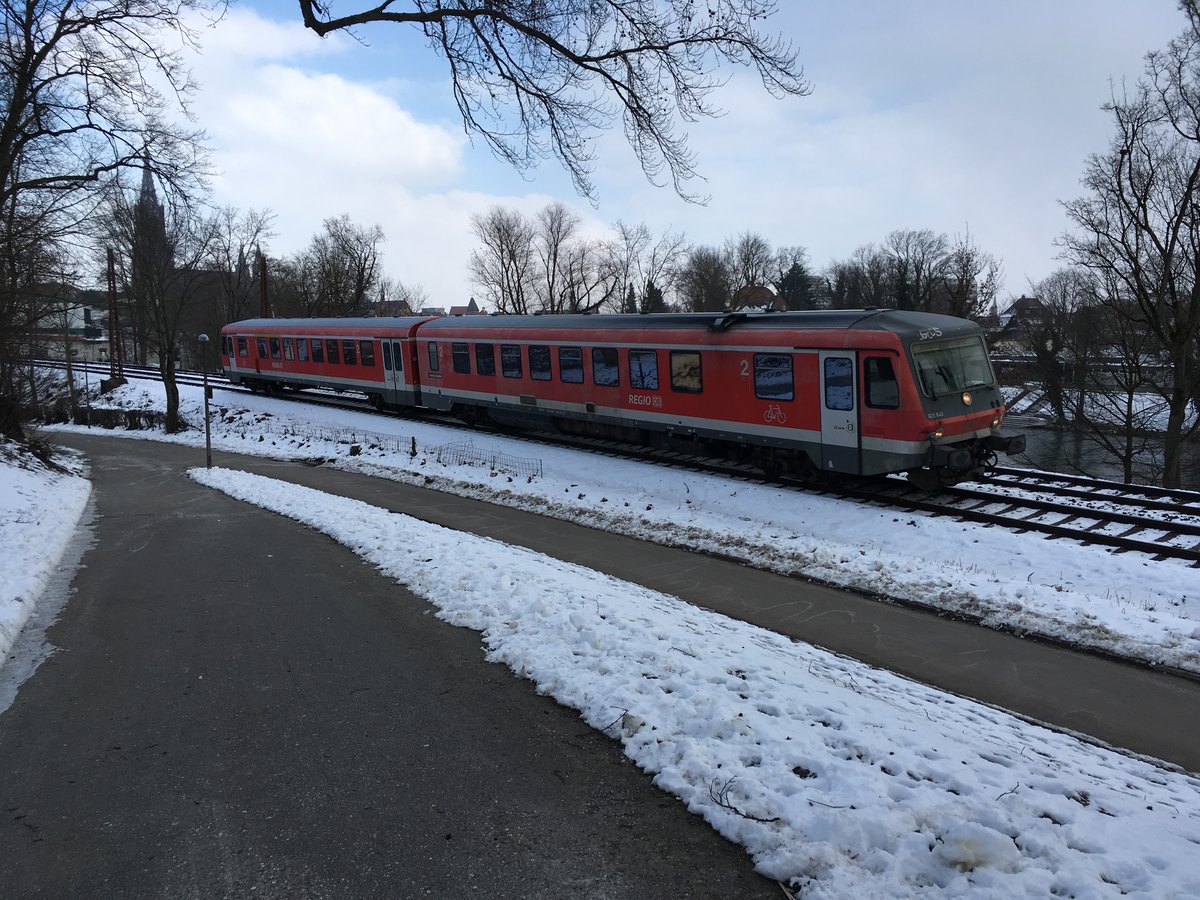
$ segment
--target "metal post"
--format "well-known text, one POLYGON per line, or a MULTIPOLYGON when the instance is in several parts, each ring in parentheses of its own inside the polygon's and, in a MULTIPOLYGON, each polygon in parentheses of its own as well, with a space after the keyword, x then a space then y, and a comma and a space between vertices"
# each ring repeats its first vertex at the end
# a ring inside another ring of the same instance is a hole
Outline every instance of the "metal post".
POLYGON ((204 395, 204 409, 206 452, 206 468, 212 468, 212 460, 209 402, 209 390, 207 376, 207 351, 209 340, 208 334, 202 333, 198 337, 198 341, 201 345, 202 357, 202 379, 204 395))

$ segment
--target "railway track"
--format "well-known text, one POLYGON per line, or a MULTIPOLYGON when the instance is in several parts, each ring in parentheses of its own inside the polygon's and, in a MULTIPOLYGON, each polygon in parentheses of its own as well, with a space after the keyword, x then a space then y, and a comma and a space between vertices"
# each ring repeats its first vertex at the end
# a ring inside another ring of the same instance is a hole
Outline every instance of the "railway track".
MULTIPOLYGON (((508 437, 698 470, 738 479, 781 485, 800 491, 840 497, 875 506, 883 506, 995 527, 1110 548, 1113 553, 1138 552, 1158 561, 1175 559, 1200 569, 1200 493, 1113 482, 1070 475, 1002 467, 994 468, 974 481, 947 488, 935 495, 919 490, 902 478, 844 479, 832 484, 819 484, 788 478, 769 479, 752 466, 673 451, 656 450, 631 444, 541 432, 504 433, 508 437)), ((305 393, 293 395, 299 401, 361 412, 376 412, 367 401, 350 395, 305 393)), ((250 392, 245 388, 229 384, 223 376, 209 375, 209 384, 227 390, 250 392)), ((158 378, 158 369, 125 367, 131 377, 158 378)), ((182 384, 200 385, 200 373, 179 372, 176 379, 182 384)), ((473 432, 479 429, 436 414, 435 421, 473 432)))

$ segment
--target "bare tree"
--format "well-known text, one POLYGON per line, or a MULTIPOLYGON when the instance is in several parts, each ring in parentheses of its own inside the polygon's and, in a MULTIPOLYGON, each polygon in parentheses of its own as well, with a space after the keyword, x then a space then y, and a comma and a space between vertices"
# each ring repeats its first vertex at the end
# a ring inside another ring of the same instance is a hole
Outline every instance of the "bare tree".
POLYGON ((260 284, 256 258, 261 246, 275 236, 273 228, 274 214, 267 210, 249 210, 244 213, 232 207, 225 207, 217 211, 214 222, 216 229, 211 249, 211 261, 221 293, 219 311, 222 325, 245 318, 258 308, 260 284))
POLYGON ((1104 302, 1114 313, 1153 336, 1165 376, 1155 378, 1151 388, 1166 404, 1162 484, 1171 488, 1181 485, 1184 442, 1200 428, 1200 418, 1191 404, 1200 394, 1200 373, 1197 366, 1197 335, 1200 330, 1200 100, 1200 13, 1194 0, 1182 0, 1180 5, 1189 17, 1189 27, 1163 51, 1148 55, 1146 78, 1131 91, 1112 98, 1105 108, 1112 116, 1116 130, 1108 150, 1089 159, 1082 179, 1088 195, 1064 205, 1077 230, 1062 239, 1069 259, 1097 274, 1104 302))
POLYGON ((1002 266, 994 256, 979 249, 967 231, 964 235, 956 236, 945 257, 944 264, 935 270, 940 281, 932 286, 932 310, 963 318, 978 319, 990 308, 998 293, 1002 276, 1002 266))
POLYGON ((949 244, 946 236, 927 229, 916 230, 904 229, 891 232, 885 240, 884 248, 891 258, 891 302, 880 304, 904 310, 935 311, 935 289, 942 280, 949 255, 949 244))
POLYGON ((700 312, 719 311, 728 307, 732 297, 731 276, 726 255, 716 248, 701 246, 692 248, 683 263, 679 275, 678 290, 684 305, 688 310, 700 312))
POLYGON ((328 217, 323 224, 324 231, 314 238, 310 249, 317 262, 324 305, 335 314, 360 315, 369 307, 381 276, 378 246, 386 240, 381 226, 362 227, 355 225, 346 214, 339 217, 328 217))
POLYGON ((474 283, 479 286, 485 298, 498 312, 510 314, 527 314, 534 311, 532 306, 533 294, 535 227, 519 212, 497 206, 492 208, 485 214, 474 214, 471 219, 472 231, 482 244, 481 248, 472 252, 470 259, 470 270, 474 283))
MULTIPOLYGON (((165 51, 164 31, 190 42, 192 35, 184 21, 191 12, 223 8, 222 0, 47 0, 0 5, 0 66, 4 103, 0 111, 0 219, 6 232, 3 250, 13 252, 78 232, 97 206, 97 188, 113 171, 139 166, 148 148, 162 177, 170 181, 187 180, 199 171, 201 133, 166 124, 167 101, 185 108, 192 85, 179 55, 165 51)), ((20 348, 20 324, 7 317, 30 309, 23 296, 38 274, 20 269, 37 254, 9 255, 0 293, 0 421, 0 430, 14 435, 15 377, 20 348)))
POLYGON ((580 194, 595 196, 591 174, 594 138, 618 117, 647 178, 656 183, 664 173, 683 196, 685 183, 695 175, 695 160, 676 124, 720 114, 709 98, 721 82, 715 71, 725 63, 756 69, 765 88, 775 97, 806 95, 810 90, 791 44, 758 30, 776 11, 775 0, 709 0, 705 3, 652 0, 489 0, 485 2, 414 0, 408 3, 368 1, 362 9, 337 17, 326 0, 299 0, 304 25, 321 35, 381 22, 413 25, 422 31, 434 51, 446 61, 458 108, 468 133, 480 135, 500 158, 523 170, 552 155, 566 168, 580 194))
MULTIPOLYGON (((536 284, 534 288, 535 301, 539 310, 545 312, 561 312, 566 304, 564 294, 565 283, 568 277, 568 258, 581 221, 579 216, 562 203, 556 201, 543 208, 536 216, 534 245, 537 262, 536 284)), ((571 286, 576 287, 578 283, 573 280, 571 286)))
POLYGON ((849 259, 832 263, 827 271, 827 277, 831 283, 831 301, 834 308, 848 309, 890 307, 896 303, 893 292, 894 258, 884 250, 873 244, 868 244, 857 248, 849 259))
POLYGON ((774 267, 774 252, 769 241, 758 233, 744 232, 735 239, 727 241, 724 250, 732 280, 732 285, 735 297, 747 289, 762 288, 771 284, 774 267))
POLYGON ((424 287, 418 284, 408 284, 397 279, 382 278, 379 287, 379 296, 374 309, 376 316, 408 316, 420 313, 421 309, 430 305, 428 293, 424 287))
POLYGON ((118 179, 111 185, 105 244, 117 250, 118 274, 126 294, 135 298, 146 323, 147 351, 156 358, 166 394, 165 431, 174 432, 186 427, 179 415, 179 393, 175 376, 181 353, 191 354, 190 341, 185 349, 182 323, 210 285, 208 268, 218 229, 217 219, 207 216, 193 198, 167 191, 166 202, 159 204, 156 192, 149 191, 150 171, 146 170, 141 191, 133 201, 118 179))

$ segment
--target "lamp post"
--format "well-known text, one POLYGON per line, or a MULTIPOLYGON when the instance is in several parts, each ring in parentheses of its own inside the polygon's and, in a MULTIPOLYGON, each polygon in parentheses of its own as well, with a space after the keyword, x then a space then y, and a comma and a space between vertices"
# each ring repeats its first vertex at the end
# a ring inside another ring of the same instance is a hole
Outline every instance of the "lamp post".
POLYGON ((197 339, 201 346, 202 368, 202 378, 204 397, 204 409, 206 452, 206 467, 211 468, 212 462, 209 399, 210 394, 207 378, 207 349, 210 337, 205 333, 201 333, 197 339))

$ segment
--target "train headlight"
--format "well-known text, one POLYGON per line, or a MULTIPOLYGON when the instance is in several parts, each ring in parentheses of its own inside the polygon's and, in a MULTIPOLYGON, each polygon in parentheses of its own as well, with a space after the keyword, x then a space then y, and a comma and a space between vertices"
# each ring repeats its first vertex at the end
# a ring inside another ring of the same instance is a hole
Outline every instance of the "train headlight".
POLYGON ((939 426, 938 428, 928 433, 928 439, 931 443, 935 443, 943 437, 944 429, 939 426))
POLYGON ((1001 423, 1001 416, 997 416, 992 419, 991 427, 993 431, 998 431, 1000 427, 1001 423))
POLYGON ((961 397, 963 404, 968 406, 972 404, 973 400, 972 395, 968 392, 963 392, 961 397))

